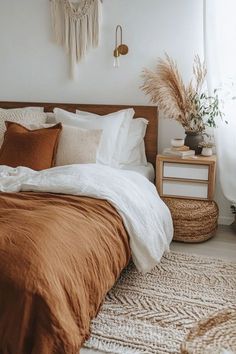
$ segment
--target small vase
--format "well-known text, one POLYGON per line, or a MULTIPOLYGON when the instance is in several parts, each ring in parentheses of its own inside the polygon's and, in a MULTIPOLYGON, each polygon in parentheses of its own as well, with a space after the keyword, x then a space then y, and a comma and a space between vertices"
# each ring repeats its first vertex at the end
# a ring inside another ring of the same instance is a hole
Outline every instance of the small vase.
POLYGON ((186 131, 185 134, 186 134, 185 141, 185 145, 189 147, 190 149, 195 151, 196 155, 202 154, 201 153, 203 148, 199 147, 199 144, 203 142, 203 137, 202 133, 196 132, 190 132, 186 131))
POLYGON ((203 147, 202 150, 201 155, 202 155, 207 157, 208 155, 208 157, 213 155, 213 153, 212 148, 207 147, 203 147))

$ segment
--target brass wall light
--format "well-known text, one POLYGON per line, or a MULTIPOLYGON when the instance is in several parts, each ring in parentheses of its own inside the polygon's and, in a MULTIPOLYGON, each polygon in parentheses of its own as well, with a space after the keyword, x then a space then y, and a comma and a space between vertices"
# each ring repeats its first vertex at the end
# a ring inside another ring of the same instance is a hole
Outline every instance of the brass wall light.
POLYGON ((123 44, 123 31, 121 25, 117 25, 115 35, 115 48, 113 53, 114 59, 113 67, 118 68, 120 65, 120 61, 119 59, 121 55, 127 55, 129 50, 127 45, 125 44, 123 44), (120 41, 118 41, 118 32, 120 32, 120 41))

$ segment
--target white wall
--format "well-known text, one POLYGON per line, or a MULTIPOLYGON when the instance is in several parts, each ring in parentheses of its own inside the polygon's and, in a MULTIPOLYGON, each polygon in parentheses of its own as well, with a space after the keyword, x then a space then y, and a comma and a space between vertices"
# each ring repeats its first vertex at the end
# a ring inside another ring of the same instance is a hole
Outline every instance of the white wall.
MULTIPOLYGON (((91 51, 79 68, 78 81, 72 81, 68 80, 68 62, 63 49, 52 43, 50 21, 49 0, 0 0, 0 100, 12 100, 91 103, 148 104, 148 100, 139 88, 141 83, 140 74, 143 67, 153 67, 157 57, 162 55, 166 52, 177 60, 185 79, 190 79, 192 60, 196 53, 202 55, 203 46, 202 0, 103 0, 103 19, 101 41, 99 48, 91 51), (122 24, 124 31, 124 42, 128 44, 130 49, 129 56, 121 58, 121 65, 120 69, 114 69, 112 65, 113 61, 112 54, 114 47, 114 32, 116 24, 122 24)), ((159 147, 161 152, 163 147, 168 146, 171 136, 184 136, 183 129, 172 121, 161 120, 159 130, 159 147)), ((221 213, 224 218, 229 217, 227 202, 221 202, 221 213)))

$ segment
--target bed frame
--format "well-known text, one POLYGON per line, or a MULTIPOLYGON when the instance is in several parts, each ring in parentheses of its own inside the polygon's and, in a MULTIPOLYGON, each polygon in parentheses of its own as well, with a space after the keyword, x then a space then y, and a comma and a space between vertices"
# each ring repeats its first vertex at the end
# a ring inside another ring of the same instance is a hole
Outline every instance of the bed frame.
POLYGON ((149 122, 146 134, 145 141, 147 160, 155 166, 156 162, 157 146, 157 141, 158 115, 157 108, 152 106, 137 106, 115 105, 107 105, 99 104, 101 105, 89 104, 58 103, 26 102, 20 102, 0 101, 0 108, 6 109, 21 108, 29 106, 39 106, 44 107, 44 112, 52 112, 55 107, 67 110, 71 112, 75 112, 77 108, 78 109, 95 113, 102 115, 108 114, 119 110, 132 107, 135 111, 135 118, 140 117, 146 118, 149 122))

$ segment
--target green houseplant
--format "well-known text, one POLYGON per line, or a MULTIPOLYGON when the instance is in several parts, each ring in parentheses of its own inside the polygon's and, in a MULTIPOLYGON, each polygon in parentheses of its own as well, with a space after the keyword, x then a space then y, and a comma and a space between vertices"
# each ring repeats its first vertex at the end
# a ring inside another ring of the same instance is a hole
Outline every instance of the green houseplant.
POLYGON ((196 153, 200 153, 202 148, 198 145, 203 141, 203 137, 208 127, 215 128, 217 125, 217 119, 222 119, 223 115, 220 109, 220 101, 216 90, 215 89, 213 95, 209 95, 203 88, 206 78, 207 71, 204 63, 201 62, 199 56, 195 56, 193 66, 193 79, 185 86, 176 63, 167 54, 164 59, 159 58, 155 71, 144 69, 142 75, 143 81, 142 90, 151 97, 151 102, 158 105, 159 109, 163 112, 164 116, 175 120, 181 124, 185 130, 186 135, 185 144, 196 151, 196 153))

